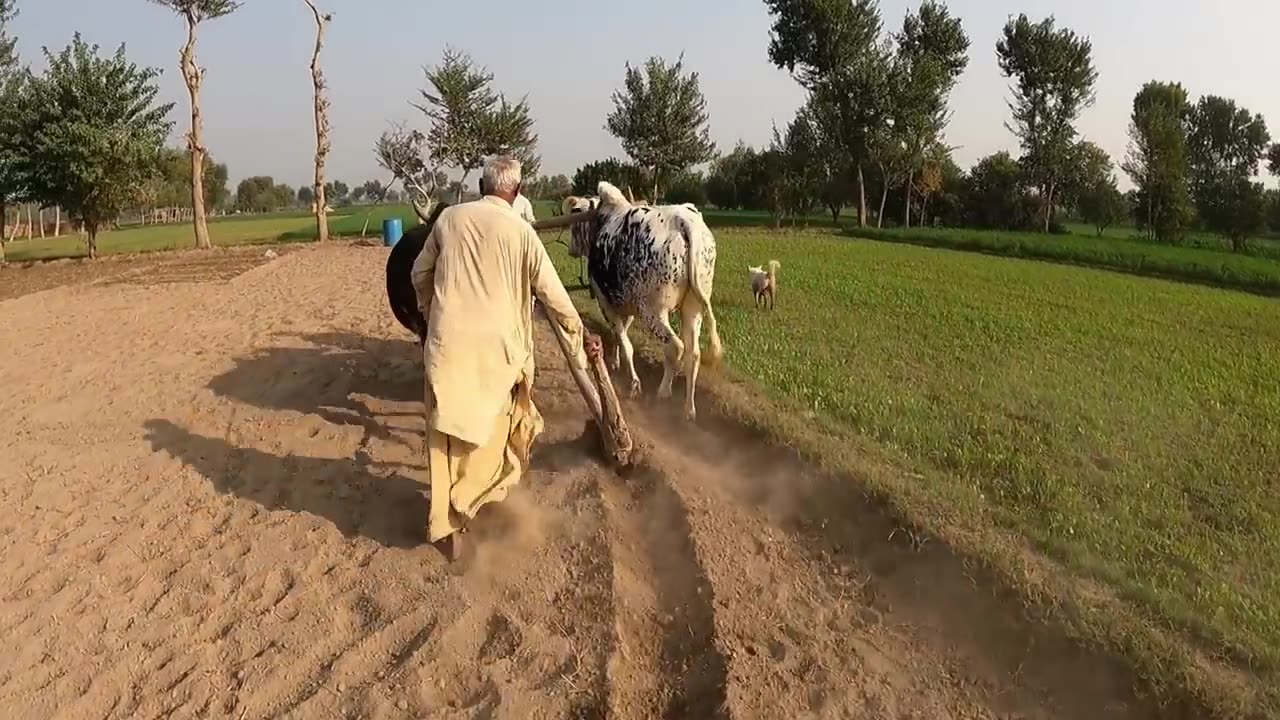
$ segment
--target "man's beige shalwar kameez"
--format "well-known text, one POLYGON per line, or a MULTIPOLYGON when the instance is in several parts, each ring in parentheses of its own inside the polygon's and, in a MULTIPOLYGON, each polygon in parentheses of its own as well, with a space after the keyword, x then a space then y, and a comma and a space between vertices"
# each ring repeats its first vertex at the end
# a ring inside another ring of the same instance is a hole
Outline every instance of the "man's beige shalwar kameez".
POLYGON ((575 361, 585 364, 582 352, 583 325, 537 233, 501 197, 490 196, 448 208, 439 217, 412 271, 412 280, 429 330, 424 350, 426 381, 426 450, 430 481, 429 539, 434 543, 455 533, 485 504, 503 500, 528 466, 532 445, 544 425, 531 396, 534 375, 532 297, 540 299, 552 321, 563 327, 578 350, 575 361))

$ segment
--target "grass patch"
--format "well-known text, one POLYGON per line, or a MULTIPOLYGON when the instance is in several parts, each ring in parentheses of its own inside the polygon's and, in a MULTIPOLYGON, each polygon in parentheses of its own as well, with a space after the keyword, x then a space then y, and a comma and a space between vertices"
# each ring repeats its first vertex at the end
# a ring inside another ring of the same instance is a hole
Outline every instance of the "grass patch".
POLYGON ((1045 260, 1238 289, 1269 295, 1280 295, 1280 262, 1266 255, 1274 251, 1271 241, 1255 241, 1257 255, 1234 254, 1209 247, 1162 245, 1113 235, 1100 238, 1081 234, 1061 235, 976 230, 929 228, 899 229, 849 228, 847 233, 861 238, 991 254, 1009 257, 1045 260))
MULTIPOLYGON (((209 223, 210 241, 219 246, 313 241, 317 236, 313 215, 298 212, 261 215, 235 215, 212 218, 209 223)), ((100 255, 130 254, 194 248, 194 234, 190 223, 128 227, 100 234, 98 243, 100 255)), ((371 210, 368 228, 369 235, 381 236, 383 219, 394 217, 401 218, 406 229, 417 223, 415 213, 409 205, 385 205, 387 206, 341 208, 330 215, 330 235, 336 237, 359 237, 371 210)), ((87 246, 84 238, 77 235, 65 235, 57 238, 9 241, 5 249, 7 262, 19 262, 87 257, 87 246)))
MULTIPOLYGON (((728 369, 776 402, 810 416, 788 437, 803 443, 816 426, 863 442, 827 444, 827 459, 839 467, 851 462, 849 448, 870 447, 907 473, 869 483, 944 536, 972 538, 969 549, 1000 563, 991 533, 1015 534, 1070 571, 1067 576, 1098 583, 1124 601, 1085 615, 1078 632, 1126 654, 1155 682, 1189 687, 1221 708, 1253 699, 1280 715, 1280 505, 1280 385, 1280 326, 1276 301, 1247 294, 1073 268, 881 243, 854 243, 821 233, 776 234, 739 230, 720 232, 716 306, 728 354, 728 369), (1225 697, 1157 637, 1169 630, 1200 645, 1229 657, 1247 674, 1254 693, 1225 697), (783 262, 777 312, 755 312, 744 270, 772 258, 783 262)), ((576 284, 577 264, 556 245, 551 249, 566 284, 576 284)))

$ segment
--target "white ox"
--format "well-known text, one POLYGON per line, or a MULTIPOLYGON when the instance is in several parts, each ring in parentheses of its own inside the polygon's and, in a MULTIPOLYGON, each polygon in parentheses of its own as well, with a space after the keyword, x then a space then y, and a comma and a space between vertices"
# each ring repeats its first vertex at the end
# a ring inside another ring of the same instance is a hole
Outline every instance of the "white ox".
POLYGON ((716 259, 716 240, 695 206, 633 204, 612 183, 600 182, 597 198, 569 197, 562 204, 567 217, 556 224, 573 223, 570 255, 586 258, 589 284, 616 336, 612 365, 619 368, 619 348, 630 376, 632 398, 641 394, 641 383, 634 365, 633 347, 627 333, 635 317, 639 316, 665 349, 664 375, 657 393, 659 398, 671 398, 674 376, 682 369, 686 377, 685 415, 690 419, 696 418, 695 391, 701 353, 699 345, 702 320, 707 320, 711 358, 718 362, 724 355, 711 302, 716 259), (677 336, 670 323, 670 313, 680 311, 682 336, 677 336))

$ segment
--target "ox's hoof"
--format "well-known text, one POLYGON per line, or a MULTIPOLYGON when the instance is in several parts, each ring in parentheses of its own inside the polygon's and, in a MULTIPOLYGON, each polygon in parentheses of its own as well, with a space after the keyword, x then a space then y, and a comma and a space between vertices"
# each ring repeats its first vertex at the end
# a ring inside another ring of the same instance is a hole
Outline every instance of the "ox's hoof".
POLYGON ((638 379, 633 379, 630 387, 629 394, 630 398, 634 400, 640 398, 642 394, 642 385, 638 379))
POLYGON ((673 395, 673 390, 670 385, 660 386, 656 396, 660 399, 670 399, 673 395))
POLYGON ((685 417, 688 422, 696 422, 697 418, 697 414, 696 409, 690 408, 685 410, 685 417))

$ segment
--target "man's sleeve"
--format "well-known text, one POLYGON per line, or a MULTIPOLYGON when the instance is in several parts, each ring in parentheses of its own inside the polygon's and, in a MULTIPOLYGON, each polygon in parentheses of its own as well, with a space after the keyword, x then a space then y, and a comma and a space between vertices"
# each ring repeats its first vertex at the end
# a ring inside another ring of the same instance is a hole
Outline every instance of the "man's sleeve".
POLYGON ((422 250, 416 259, 411 272, 412 283, 416 294, 418 307, 425 317, 429 317, 430 306, 434 291, 434 278, 436 262, 439 253, 440 243, 439 236, 444 226, 443 217, 439 217, 427 239, 422 250))
POLYGON ((549 255, 541 240, 531 228, 526 235, 526 240, 529 244, 530 271, 534 294, 542 303, 550 319, 563 329, 570 339, 572 345, 578 352, 580 362, 585 366, 585 357, 582 353, 584 332, 582 320, 559 276, 549 255))

